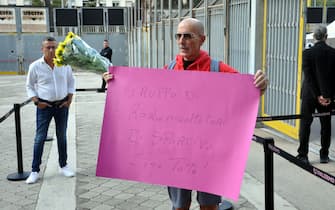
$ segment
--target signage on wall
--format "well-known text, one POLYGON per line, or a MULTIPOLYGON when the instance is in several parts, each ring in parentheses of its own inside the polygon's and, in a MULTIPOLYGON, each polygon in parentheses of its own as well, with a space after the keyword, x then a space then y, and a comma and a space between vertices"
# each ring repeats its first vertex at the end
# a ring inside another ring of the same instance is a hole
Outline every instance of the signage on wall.
POLYGON ((44 8, 21 8, 21 18, 22 28, 22 32, 47 32, 47 20, 46 9, 44 8))
POLYGON ((0 32, 16 32, 16 24, 15 9, 13 8, 0 8, 0 32))

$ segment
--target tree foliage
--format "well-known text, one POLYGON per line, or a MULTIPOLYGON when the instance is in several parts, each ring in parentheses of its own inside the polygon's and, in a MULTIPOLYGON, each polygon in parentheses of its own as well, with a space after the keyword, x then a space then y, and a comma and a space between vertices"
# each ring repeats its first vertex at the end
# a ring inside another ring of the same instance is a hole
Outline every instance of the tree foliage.
POLYGON ((311 5, 309 6, 315 7, 313 6, 319 7, 323 7, 326 2, 326 6, 335 6, 335 0, 311 0, 311 5))
POLYGON ((32 0, 32 6, 39 7, 44 6, 44 0, 43 2, 40 0, 32 0))
POLYGON ((62 0, 52 0, 52 7, 59 8, 63 5, 61 5, 62 0))

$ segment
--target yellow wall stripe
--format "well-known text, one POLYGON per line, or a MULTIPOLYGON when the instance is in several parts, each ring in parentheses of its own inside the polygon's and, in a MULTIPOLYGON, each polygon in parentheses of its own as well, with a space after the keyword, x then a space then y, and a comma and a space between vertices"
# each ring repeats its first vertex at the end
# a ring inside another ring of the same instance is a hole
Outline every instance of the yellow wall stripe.
MULTIPOLYGON (((267 0, 264 0, 264 7, 263 12, 264 10, 263 23, 263 44, 262 55, 263 53, 262 60, 262 69, 265 73, 267 71, 266 62, 266 50, 267 42, 266 44, 267 26, 267 0)), ((261 115, 264 115, 265 113, 265 104, 264 95, 262 96, 261 107, 261 115)))
POLYGON ((0 71, 0 75, 18 75, 19 73, 18 72, 10 71, 0 71))

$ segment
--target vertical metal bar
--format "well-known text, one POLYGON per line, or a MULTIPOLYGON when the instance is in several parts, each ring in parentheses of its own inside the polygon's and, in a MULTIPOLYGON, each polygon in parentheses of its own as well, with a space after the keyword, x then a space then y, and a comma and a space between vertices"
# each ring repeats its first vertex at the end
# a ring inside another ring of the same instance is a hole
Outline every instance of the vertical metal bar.
POLYGON ((168 60, 172 60, 174 56, 173 43, 174 42, 173 35, 173 29, 172 14, 172 0, 169 0, 168 4, 169 12, 169 29, 170 41, 169 45, 170 43, 170 59, 168 60))
POLYGON ((153 25, 152 10, 152 0, 149 0, 149 25, 148 23, 149 31, 146 33, 150 33, 148 34, 148 38, 147 40, 149 44, 147 49, 148 51, 148 63, 149 61, 148 67, 151 68, 153 67, 152 62, 152 49, 151 51, 153 43, 152 38, 153 35, 152 34, 153 25))
POLYGON ((273 210, 274 208, 274 193, 273 174, 273 153, 269 148, 269 146, 274 145, 274 139, 272 138, 266 138, 263 144, 264 150, 264 162, 265 170, 264 168, 265 176, 265 209, 268 210, 273 210))
POLYGON ((23 169, 22 152, 22 139, 21 130, 20 113, 20 104, 14 104, 15 118, 16 137, 17 149, 17 157, 18 169, 18 173, 23 173, 23 169))
POLYGON ((208 10, 208 0, 204 0, 204 8, 203 6, 204 12, 204 31, 205 29, 204 33, 207 37, 207 41, 206 42, 207 48, 206 50, 208 51, 209 55, 211 55, 210 46, 211 38, 211 34, 208 32, 210 31, 209 26, 210 28, 209 20, 210 16, 209 18, 208 13, 209 15, 208 10))
POLYGON ((225 20, 224 37, 224 61, 225 63, 229 63, 229 51, 230 45, 229 41, 230 37, 230 23, 229 25, 230 18, 229 14, 230 14, 229 6, 230 4, 230 0, 223 0, 225 1, 224 4, 225 10, 224 15, 225 20))
POLYGON ((134 5, 127 10, 129 11, 128 18, 129 16, 128 24, 129 22, 128 37, 128 44, 130 52, 130 55, 128 59, 129 64, 127 65, 132 66, 134 66, 134 43, 133 39, 134 27, 134 9, 135 11, 134 5))
MULTIPOLYGON (((80 9, 77 9, 77 15, 78 25, 77 25, 78 27, 78 31, 77 31, 80 36, 83 32, 83 24, 82 24, 83 22, 81 18, 79 17, 82 17, 82 8, 78 8, 80 9)), ((65 35, 65 33, 63 32, 64 34, 62 35, 65 35)))
POLYGON ((189 13, 191 18, 193 18, 193 1, 189 1, 189 11, 190 9, 189 13))
POLYGON ((179 23, 181 20, 181 18, 182 14, 181 16, 182 10, 182 2, 181 1, 183 0, 178 0, 178 15, 179 23))
POLYGON ((134 18, 134 48, 135 46, 134 51, 134 62, 136 66, 139 66, 138 55, 139 54, 138 51, 138 26, 137 22, 138 18, 138 13, 139 5, 138 7, 139 2, 138 1, 134 1, 137 3, 135 3, 134 18))
POLYGON ((157 1, 159 0, 155 0, 155 17, 154 21, 155 27, 155 47, 152 49, 150 49, 156 51, 154 52, 155 58, 155 63, 154 67, 158 68, 156 67, 158 67, 157 63, 158 64, 158 39, 157 41, 158 34, 157 27, 158 29, 158 25, 157 21, 158 23, 157 10, 157 1))
POLYGON ((324 0, 323 3, 323 14, 321 15, 323 15, 322 19, 322 23, 325 24, 327 23, 327 0, 324 0))
POLYGON ((169 60, 172 60, 174 55, 173 54, 173 44, 174 40, 173 35, 173 23, 171 15, 171 6, 170 2, 172 1, 169 1, 169 39, 170 53, 169 60))
POLYGON ((8 180, 13 181, 18 181, 27 179, 30 173, 28 172, 24 172, 23 169, 22 150, 22 142, 21 133, 20 110, 20 104, 14 104, 15 120, 16 135, 17 153, 18 172, 19 173, 13 173, 8 175, 7 178, 8 180))
POLYGON ((163 0, 161 0, 160 3, 160 14, 161 30, 161 34, 162 50, 161 48, 162 52, 162 57, 161 55, 162 61, 161 66, 159 66, 159 68, 163 67, 166 61, 165 60, 166 45, 165 44, 165 24, 164 15, 163 0))

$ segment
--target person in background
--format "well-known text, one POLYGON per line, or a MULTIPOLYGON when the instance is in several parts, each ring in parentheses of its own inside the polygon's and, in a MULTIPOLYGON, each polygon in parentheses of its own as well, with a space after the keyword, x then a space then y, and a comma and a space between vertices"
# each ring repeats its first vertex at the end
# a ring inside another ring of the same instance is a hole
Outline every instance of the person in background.
MULTIPOLYGON (((299 134, 300 146, 299 144, 297 159, 301 160, 304 164, 309 164, 308 156, 309 146, 310 131, 313 120, 312 114, 317 110, 319 113, 330 112, 331 110, 331 99, 334 95, 334 87, 335 80, 334 76, 335 58, 335 49, 326 44, 327 34, 327 28, 324 26, 318 26, 315 30, 313 35, 315 42, 312 47, 304 50, 303 53, 302 69, 304 74, 304 79, 302 89, 301 113, 302 117, 300 123, 299 134)), ((320 117, 321 131, 321 148, 319 152, 320 158, 320 163, 329 163, 329 150, 331 139, 331 115, 320 117)))
POLYGON ((59 159, 60 172, 67 177, 71 177, 76 174, 68 168, 67 161, 67 126, 69 106, 70 106, 75 89, 75 83, 71 68, 69 65, 58 67, 54 65, 53 60, 57 46, 56 40, 52 37, 45 37, 42 42, 42 48, 43 56, 39 59, 30 64, 26 82, 26 88, 28 97, 31 98, 36 107, 36 132, 33 151, 32 171, 26 181, 27 184, 32 184, 37 182, 39 178, 40 167, 42 155, 43 154, 44 142, 47 136, 50 121, 54 118, 55 122, 59 159))
MULTIPOLYGON (((113 52, 111 48, 109 46, 109 41, 105 39, 103 42, 103 48, 100 52, 100 55, 107 58, 111 63, 112 61, 112 56, 113 52)), ((105 92, 106 82, 103 78, 102 80, 102 84, 100 89, 98 89, 98 92, 105 92)))
MULTIPOLYGON (((197 71, 211 71, 211 57, 204 51, 200 49, 206 38, 203 25, 199 20, 192 18, 188 18, 183 20, 179 23, 175 37, 179 48, 179 52, 174 61, 164 67, 165 69, 197 71)), ((168 187, 168 192, 172 205, 172 210, 189 210, 191 203, 191 196, 192 190, 173 187, 168 187)), ((219 205, 221 202, 221 196, 199 191, 197 193, 197 199, 200 205, 200 210, 218 210, 219 205)), ((260 94, 263 94, 267 87, 268 80, 264 72, 260 70, 257 70, 254 76, 254 85, 260 89, 260 94)), ((218 62, 218 68, 220 72, 227 73, 238 73, 237 70, 222 62, 218 62)), ((107 72, 103 74, 103 78, 107 81, 113 79, 113 75, 107 72)))

